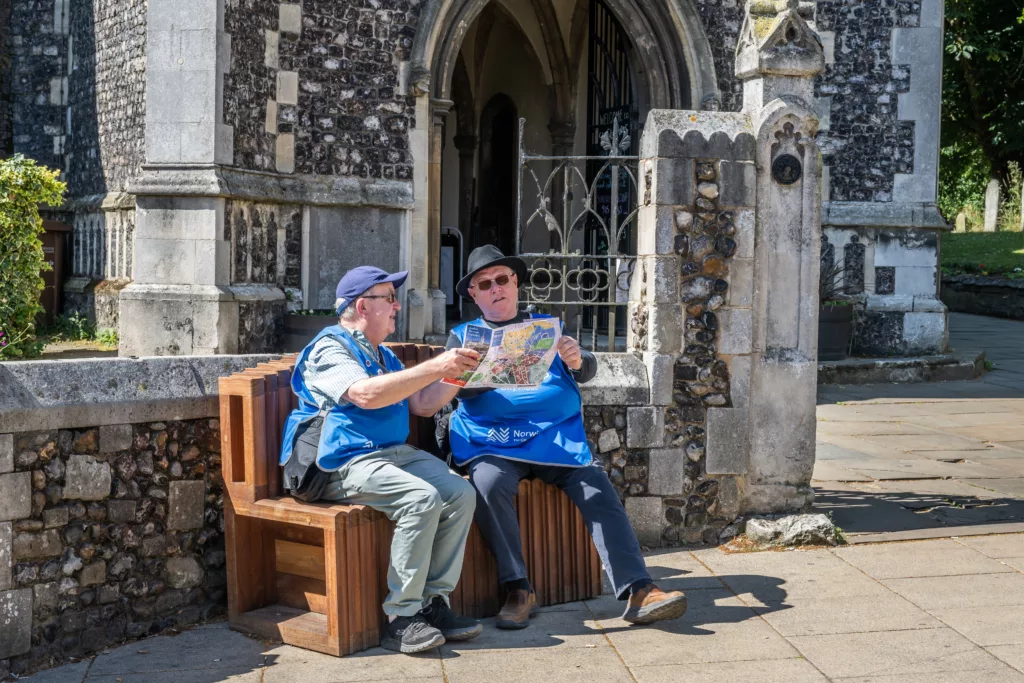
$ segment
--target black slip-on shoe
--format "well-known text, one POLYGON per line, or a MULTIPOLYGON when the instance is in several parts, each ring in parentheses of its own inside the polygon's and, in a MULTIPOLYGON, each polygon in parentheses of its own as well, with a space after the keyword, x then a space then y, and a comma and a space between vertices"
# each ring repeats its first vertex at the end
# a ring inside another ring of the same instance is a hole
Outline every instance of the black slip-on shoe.
POLYGON ((420 612, 429 625, 440 631, 446 641, 468 641, 482 634, 483 626, 479 621, 468 617, 456 615, 445 600, 439 596, 434 596, 430 603, 420 612))

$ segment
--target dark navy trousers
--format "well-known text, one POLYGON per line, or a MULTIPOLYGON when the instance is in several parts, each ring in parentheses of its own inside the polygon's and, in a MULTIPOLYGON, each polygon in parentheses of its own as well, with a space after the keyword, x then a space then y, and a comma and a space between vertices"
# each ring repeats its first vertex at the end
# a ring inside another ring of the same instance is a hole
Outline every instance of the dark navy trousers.
POLYGON ((519 526, 513 500, 521 480, 528 477, 537 478, 564 491, 579 509, 591 535, 617 597, 621 600, 628 597, 630 586, 637 581, 650 580, 638 541, 619 498, 606 473, 596 466, 564 467, 519 462, 493 456, 482 456, 468 463, 470 480, 477 492, 475 519, 484 538, 490 546, 497 560, 499 579, 502 583, 528 578, 523 553, 519 526))

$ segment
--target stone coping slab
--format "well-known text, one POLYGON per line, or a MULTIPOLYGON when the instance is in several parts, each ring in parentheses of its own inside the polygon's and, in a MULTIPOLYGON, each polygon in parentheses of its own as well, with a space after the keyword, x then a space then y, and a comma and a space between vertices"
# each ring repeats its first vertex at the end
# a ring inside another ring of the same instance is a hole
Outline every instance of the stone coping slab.
MULTIPOLYGON (((133 358, 104 358, 52 361, 28 361, 0 363, 0 433, 75 428, 169 420, 186 420, 219 415, 217 379, 281 356, 268 355, 197 356, 133 358)), ((646 405, 649 401, 649 386, 646 368, 642 360, 631 354, 599 354, 598 374, 580 388, 586 405, 646 405)))
POLYGON ((985 373, 985 351, 965 351, 939 355, 908 358, 849 358, 839 361, 821 361, 818 365, 818 385, 855 385, 889 383, 902 384, 928 382, 959 381, 976 379, 985 373))
POLYGON ((217 378, 281 357, 277 355, 242 355, 238 356, 195 356, 138 358, 109 358, 55 361, 32 361, 0 363, 0 433, 88 427, 156 421, 197 419, 219 415, 217 378))

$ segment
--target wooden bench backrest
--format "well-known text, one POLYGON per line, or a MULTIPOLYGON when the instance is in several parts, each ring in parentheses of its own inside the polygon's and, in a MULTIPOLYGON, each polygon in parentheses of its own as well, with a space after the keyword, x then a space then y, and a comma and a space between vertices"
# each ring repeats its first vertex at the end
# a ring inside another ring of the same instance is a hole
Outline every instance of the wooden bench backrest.
MULTIPOLYGON (((222 466, 225 488, 231 500, 241 505, 282 495, 281 470, 279 465, 280 441, 288 414, 298 405, 298 399, 291 390, 291 374, 299 354, 289 354, 278 360, 262 364, 219 380, 222 453, 222 466)), ((386 344, 408 368, 444 352, 442 347, 414 344, 390 344, 386 344)), ((420 447, 424 439, 433 439, 433 420, 411 416, 409 443, 420 447)))

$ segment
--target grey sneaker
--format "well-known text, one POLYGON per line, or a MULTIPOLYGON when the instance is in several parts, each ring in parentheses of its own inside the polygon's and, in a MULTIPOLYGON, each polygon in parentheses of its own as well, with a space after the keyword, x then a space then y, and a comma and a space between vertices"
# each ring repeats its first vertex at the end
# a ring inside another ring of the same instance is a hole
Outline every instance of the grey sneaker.
POLYGON ((437 647, 445 643, 445 638, 441 631, 430 625, 422 615, 420 613, 411 617, 398 617, 387 625, 381 639, 381 647, 390 650, 410 654, 420 653, 437 647))

